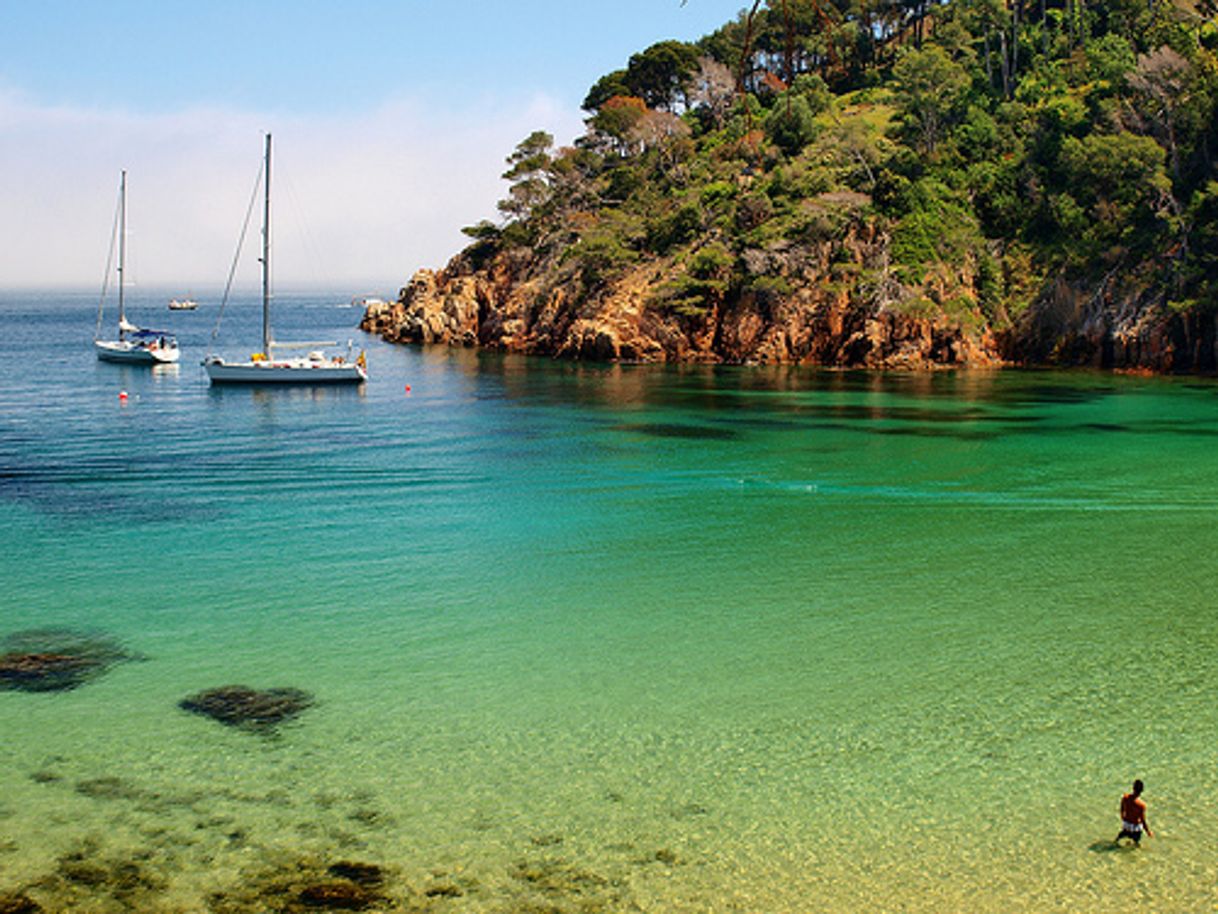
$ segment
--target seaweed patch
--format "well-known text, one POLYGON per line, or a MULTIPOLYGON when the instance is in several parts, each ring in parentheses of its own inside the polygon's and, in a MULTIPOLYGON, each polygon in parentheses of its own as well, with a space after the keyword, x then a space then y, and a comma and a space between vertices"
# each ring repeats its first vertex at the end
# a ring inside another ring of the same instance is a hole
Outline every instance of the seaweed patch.
POLYGON ((33 692, 69 691, 94 680, 120 662, 143 659, 128 651, 115 640, 105 635, 64 629, 36 629, 13 633, 0 640, 0 689, 33 692))
POLYGON ((187 697, 178 703, 181 709, 208 717, 230 726, 265 732, 273 730, 280 723, 293 719, 314 704, 314 699, 308 692, 293 688, 278 688, 258 690, 242 685, 229 685, 203 691, 187 697))

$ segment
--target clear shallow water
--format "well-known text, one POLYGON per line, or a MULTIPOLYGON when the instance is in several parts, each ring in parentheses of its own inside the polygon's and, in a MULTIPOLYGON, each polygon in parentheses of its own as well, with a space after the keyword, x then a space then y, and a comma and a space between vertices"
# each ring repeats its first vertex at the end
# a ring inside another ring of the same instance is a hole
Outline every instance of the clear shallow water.
MULTIPOLYGON (((368 348, 372 379, 360 390, 210 390, 200 367, 215 310, 170 315, 152 294, 142 312, 178 331, 185 357, 175 372, 98 365, 91 352, 93 297, 0 295, 6 333, 0 345, 0 634, 41 626, 101 629, 143 656, 70 693, 0 693, 0 888, 83 910, 235 910, 234 888, 305 857, 375 861, 391 871, 387 892, 398 904, 459 910, 836 911, 1101 911, 1132 901, 1166 912, 1214 906, 1218 627, 1213 586, 1218 475, 1218 384, 1047 373, 885 375, 779 370, 584 366, 385 345, 354 330, 359 314, 321 297, 281 296, 275 323, 282 337, 356 339, 368 348), (184 695, 226 683, 307 688, 319 703, 269 739, 178 711, 184 695), (1138 852, 1109 852, 1118 797, 1135 776, 1146 780, 1156 838, 1138 852), (134 887, 64 877, 77 857, 141 873, 134 887), (427 888, 452 883, 463 895, 429 899, 427 888)), ((234 355, 258 335, 255 304, 232 305, 219 340, 234 355)))

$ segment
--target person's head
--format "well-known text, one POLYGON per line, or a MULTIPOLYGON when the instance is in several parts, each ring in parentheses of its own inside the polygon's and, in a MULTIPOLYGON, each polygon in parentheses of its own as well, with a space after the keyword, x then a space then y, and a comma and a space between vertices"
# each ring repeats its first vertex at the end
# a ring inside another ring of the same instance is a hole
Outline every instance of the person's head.
POLYGON ((1143 792, 1144 786, 1142 780, 1136 779, 1133 783, 1133 792, 1135 795, 1139 795, 1143 792))

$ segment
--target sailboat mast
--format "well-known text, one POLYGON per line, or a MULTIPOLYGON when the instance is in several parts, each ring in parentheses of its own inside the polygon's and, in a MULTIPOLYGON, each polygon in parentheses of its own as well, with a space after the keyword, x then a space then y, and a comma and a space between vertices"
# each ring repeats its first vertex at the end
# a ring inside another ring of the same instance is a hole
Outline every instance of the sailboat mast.
POLYGON ((262 263, 262 296, 263 318, 263 351, 270 359, 272 340, 269 311, 270 291, 270 198, 271 176, 271 134, 267 133, 266 138, 264 173, 265 180, 264 193, 263 240, 262 263))
POLYGON ((118 304, 119 326, 119 340, 125 339, 124 277, 125 265, 126 225, 126 182, 127 172, 122 169, 120 185, 120 218, 118 271, 118 304))

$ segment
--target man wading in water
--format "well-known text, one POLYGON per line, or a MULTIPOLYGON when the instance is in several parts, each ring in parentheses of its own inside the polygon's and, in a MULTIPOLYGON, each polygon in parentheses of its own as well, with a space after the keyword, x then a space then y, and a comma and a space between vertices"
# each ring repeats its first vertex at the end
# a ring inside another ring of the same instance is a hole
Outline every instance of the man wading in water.
POLYGON ((1138 846, 1143 831, 1152 838, 1153 834, 1146 821, 1147 803, 1140 797, 1144 787, 1143 783, 1140 779, 1134 781, 1132 792, 1124 795, 1121 800, 1120 811, 1122 822, 1122 830, 1113 843, 1119 844, 1122 838, 1129 838, 1138 846))

